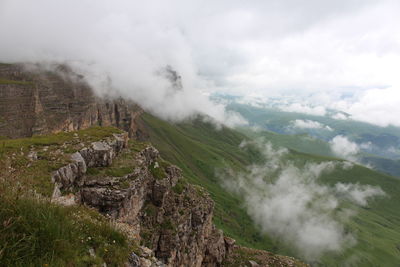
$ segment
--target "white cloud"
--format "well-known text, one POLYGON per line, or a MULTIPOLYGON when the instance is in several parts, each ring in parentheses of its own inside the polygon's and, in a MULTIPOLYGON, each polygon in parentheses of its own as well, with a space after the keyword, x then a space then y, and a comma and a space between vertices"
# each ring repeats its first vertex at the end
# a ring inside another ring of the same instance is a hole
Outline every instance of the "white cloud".
MULTIPOLYGON (((258 143, 259 148, 263 151, 266 160, 264 164, 249 166, 246 172, 236 174, 232 169, 220 177, 222 182, 226 189, 241 195, 244 199, 246 209, 257 225, 265 232, 297 250, 299 254, 309 261, 315 260, 327 252, 339 252, 355 244, 356 238, 345 231, 342 223, 355 214, 353 210, 337 210, 339 206, 345 199, 357 205, 366 206, 373 197, 385 195, 379 187, 347 183, 338 183, 332 186, 320 184, 319 179, 322 175, 333 172, 337 167, 346 170, 352 168, 352 164, 348 162, 335 162, 307 163, 303 167, 299 167, 285 158, 288 153, 286 149, 275 149, 269 144, 258 143)), ((244 143, 241 148, 245 148, 248 143, 244 143)))
POLYGON ((353 119, 367 122, 381 126, 387 126, 389 125, 400 126, 399 116, 400 114, 400 86, 395 87, 391 87, 383 89, 371 89, 364 92, 359 99, 352 103, 348 103, 344 110, 353 116, 350 117, 353 119))
POLYGON ((343 194, 343 195, 351 200, 361 206, 367 206, 368 202, 368 198, 372 197, 373 196, 385 196, 384 192, 381 188, 368 185, 350 184, 337 183, 335 186, 337 192, 343 194))
POLYGON ((330 117, 334 118, 332 119, 341 120, 347 120, 348 118, 349 117, 342 113, 336 113, 330 117))
POLYGON ((324 129, 329 131, 333 131, 333 129, 332 128, 328 126, 323 124, 316 121, 308 120, 303 120, 297 119, 293 121, 291 121, 291 125, 296 128, 305 129, 324 129))
POLYGON ((315 107, 298 103, 292 103, 294 104, 286 105, 281 105, 279 108, 284 111, 291 112, 302 113, 307 114, 320 116, 324 116, 326 113, 326 109, 322 106, 315 106, 315 107))
POLYGON ((338 156, 349 160, 356 161, 357 161, 357 157, 356 157, 360 150, 359 146, 355 143, 351 141, 346 137, 341 135, 337 135, 330 142, 329 141, 332 152, 338 156))

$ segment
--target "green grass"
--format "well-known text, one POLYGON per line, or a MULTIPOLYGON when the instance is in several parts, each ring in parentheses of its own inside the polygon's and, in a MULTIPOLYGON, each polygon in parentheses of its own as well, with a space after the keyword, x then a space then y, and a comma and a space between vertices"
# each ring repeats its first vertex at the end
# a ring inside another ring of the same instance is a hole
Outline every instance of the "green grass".
POLYGON ((156 162, 153 162, 149 167, 149 169, 154 178, 160 180, 164 179, 166 177, 165 164, 160 163, 156 162))
POLYGON ((123 266, 131 249, 124 235, 113 228, 106 219, 96 212, 83 207, 64 207, 55 205, 43 200, 38 200, 33 198, 19 197, 15 194, 10 194, 9 188, 1 188, 0 199, 0 266, 95 266, 99 266, 104 262, 111 266, 123 266), (95 254, 93 257, 89 253, 89 249, 93 249, 95 254))
POLYGON ((181 178, 172 189, 176 194, 181 194, 184 190, 186 186, 187 183, 185 179, 183 178, 181 178))
POLYGON ((97 180, 100 177, 122 177, 133 172, 135 167, 135 157, 137 153, 145 148, 149 143, 138 142, 134 140, 129 140, 128 145, 129 149, 124 150, 115 158, 110 166, 106 167, 96 167, 88 168, 87 173, 89 180, 91 176, 96 177, 97 180))
MULTIPOLYGON (((34 190, 40 194, 46 196, 50 196, 53 190, 54 186, 51 182, 51 172, 56 170, 65 165, 69 162, 70 154, 81 149, 80 143, 88 144, 91 142, 101 140, 112 135, 114 133, 120 133, 121 131, 115 128, 109 127, 94 127, 85 130, 67 133, 63 132, 56 134, 35 136, 31 138, 15 139, 6 139, 0 140, 0 178, 20 184, 28 190, 34 190), (36 151, 38 156, 38 160, 30 161, 28 156, 31 150, 36 151)), ((110 172, 114 171, 120 173, 126 169, 111 169, 110 172)))
POLYGON ((400 180, 371 170, 361 166, 355 166, 352 170, 348 171, 342 170, 337 170, 333 173, 322 177, 325 184, 334 184, 338 182, 344 182, 366 184, 381 187, 387 195, 386 197, 381 197, 369 203, 368 208, 352 207, 357 213, 346 225, 357 239, 357 244, 339 255, 329 256, 329 255, 322 259, 322 262, 331 266, 341 266, 337 263, 343 262, 351 256, 355 258, 356 263, 352 266, 397 266, 400 261, 400 252, 399 248, 400 242, 400 180))
POLYGON ((332 151, 329 144, 326 142, 312 137, 307 134, 288 135, 278 134, 273 132, 267 131, 254 131, 245 127, 238 130, 251 138, 264 138, 274 144, 274 145, 284 147, 295 150, 310 154, 332 157, 335 156, 332 151))
POLYGON ((116 128, 112 127, 92 127, 87 129, 78 131, 70 132, 62 132, 55 134, 41 135, 37 135, 29 138, 11 139, 2 139, 0 142, 0 155, 8 151, 13 151, 13 150, 29 148, 31 146, 42 146, 61 145, 66 142, 74 140, 74 135, 77 134, 79 138, 85 142, 92 142, 100 140, 110 136, 114 133, 121 133, 122 131, 116 128))

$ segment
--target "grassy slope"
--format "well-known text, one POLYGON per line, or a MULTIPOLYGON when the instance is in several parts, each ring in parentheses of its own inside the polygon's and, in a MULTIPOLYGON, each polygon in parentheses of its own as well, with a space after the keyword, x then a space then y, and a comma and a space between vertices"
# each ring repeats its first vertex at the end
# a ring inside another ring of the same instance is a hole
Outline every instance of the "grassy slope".
MULTIPOLYGON (((211 125, 199 121, 177 124, 171 124, 158 119, 146 113, 143 118, 150 136, 150 140, 160 151, 164 158, 181 167, 190 182, 202 185, 209 191, 216 202, 215 223, 227 233, 243 245, 270 250, 285 254, 291 254, 290 249, 283 247, 276 247, 268 237, 261 236, 253 226, 250 219, 240 207, 240 200, 224 191, 218 184, 215 174, 214 167, 222 167, 226 163, 239 169, 257 158, 256 152, 249 155, 238 149, 238 144, 247 137, 237 132, 227 129, 216 131, 211 125)), ((372 202, 368 208, 352 207, 358 213, 346 225, 346 229, 353 233, 359 241, 356 245, 340 254, 326 255, 320 262, 332 266, 341 266, 345 263, 352 263, 356 266, 395 266, 400 260, 400 181, 396 179, 360 166, 356 166, 349 171, 338 170, 321 178, 324 183, 333 184, 339 182, 346 182, 375 185, 379 186, 387 193, 387 197, 378 199, 372 202)), ((300 162, 334 160, 334 158, 313 155, 292 151, 291 158, 300 162)))
MULTIPOLYGON (((312 137, 307 134, 298 134, 294 135, 278 134, 273 132, 267 131, 254 131, 245 127, 239 129, 242 133, 252 138, 256 138, 261 137, 266 139, 276 145, 299 151, 306 153, 324 156, 333 157, 335 156, 330 148, 330 145, 326 142, 312 137)), ((360 156, 362 163, 371 165, 375 169, 379 171, 393 176, 400 177, 400 161, 393 160, 366 153, 362 153, 360 156)))
POLYGON ((215 224, 229 236, 235 239, 242 245, 257 248, 274 248, 271 240, 264 236, 260 235, 259 231, 255 228, 250 218, 242 208, 240 200, 232 195, 224 191, 219 185, 215 172, 218 167, 223 167, 227 164, 237 169, 241 169, 252 161, 258 157, 256 152, 247 154, 240 150, 238 146, 246 137, 240 133, 224 128, 217 132, 212 125, 196 120, 195 122, 178 124, 174 125, 156 118, 148 114, 144 114, 142 118, 150 135, 150 142, 158 148, 163 158, 181 167, 184 172, 185 177, 192 183, 201 185, 207 189, 216 203, 214 220, 215 224))
MULTIPOLYGON (((122 266, 133 248, 128 242, 126 237, 112 226, 106 218, 97 212, 82 206, 64 207, 53 204, 45 197, 50 195, 54 186, 51 182, 50 172, 68 163, 70 154, 81 149, 80 143, 88 143, 101 140, 121 131, 111 127, 94 127, 89 129, 68 133, 60 133, 51 135, 35 136, 31 138, 0 140, 0 266, 100 266, 104 261, 110 266, 122 266), (28 160, 28 154, 31 149, 37 152, 39 159, 32 161, 28 160), (94 249, 91 256, 88 249, 94 249)), ((110 171, 117 172, 122 170, 110 167, 110 171)))
POLYGON ((40 194, 46 196, 51 196, 54 186, 49 178, 49 173, 65 165, 69 160, 69 155, 79 150, 81 142, 86 143, 97 141, 113 134, 121 132, 120 130, 110 127, 93 127, 82 131, 68 133, 62 132, 56 134, 48 135, 34 136, 30 138, 12 139, 0 139, 0 171, 0 179, 17 181, 24 187, 33 189, 40 194), (27 156, 32 149, 37 152, 38 160, 31 162, 27 156), (75 138, 75 134, 80 137, 79 141, 75 138))
POLYGON ((125 236, 114 229, 104 217, 95 212, 83 207, 63 207, 52 204, 47 201, 16 196, 2 191, 0 197, 0 221, 2 225, 0 229, 0 266, 100 266, 104 261, 110 264, 117 264, 122 266, 131 250, 125 236), (94 249, 95 256, 89 256, 89 249, 94 249))
POLYGON ((279 134, 273 132, 267 131, 262 131, 258 132, 250 130, 247 128, 243 128, 239 130, 246 135, 252 138, 262 137, 276 145, 299 151, 310 154, 314 154, 324 156, 333 157, 334 155, 332 152, 328 143, 318 139, 312 137, 306 134, 291 135, 287 135, 279 134))
POLYGON ((331 184, 339 182, 345 182, 365 184, 379 186, 384 190, 387 195, 371 202, 367 208, 353 207, 357 212, 357 215, 353 217, 346 225, 351 233, 355 235, 357 239, 357 244, 343 254, 332 257, 325 257, 324 261, 333 266, 340 266, 340 262, 351 256, 355 262, 355 266, 397 266, 400 261, 400 182, 398 179, 375 172, 361 166, 356 166, 350 171, 339 170, 329 175, 323 177, 324 182, 331 184))

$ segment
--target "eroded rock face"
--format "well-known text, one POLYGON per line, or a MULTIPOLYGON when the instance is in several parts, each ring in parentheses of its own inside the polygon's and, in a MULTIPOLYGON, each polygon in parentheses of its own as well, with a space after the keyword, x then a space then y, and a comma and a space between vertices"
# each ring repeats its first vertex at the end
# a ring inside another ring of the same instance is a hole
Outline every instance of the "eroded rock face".
POLYGON ((13 81, 9 83, 0 83, 0 136, 5 136, 11 138, 29 137, 36 134, 45 134, 63 131, 70 131, 82 129, 97 125, 104 126, 115 126, 128 132, 130 136, 135 136, 137 132, 137 118, 143 112, 141 108, 135 104, 122 99, 105 99, 95 96, 91 88, 85 81, 84 77, 75 73, 67 67, 60 65, 51 71, 47 71, 29 68, 18 65, 0 64, 0 79, 13 81))
POLYGON ((85 148, 71 155, 71 163, 59 169, 53 173, 51 178, 53 183, 55 183, 55 189, 53 193, 53 199, 61 196, 61 190, 66 191, 78 186, 79 187, 85 183, 82 179, 86 172, 88 167, 99 166, 107 166, 111 165, 112 161, 127 144, 127 133, 121 134, 114 134, 112 139, 105 140, 101 142, 94 142, 90 148, 85 148))
POLYGON ((162 164, 158 150, 150 146, 137 153, 132 163, 135 167, 132 172, 121 177, 110 177, 106 176, 90 177, 86 175, 88 167, 103 167, 110 166, 115 158, 127 145, 127 135, 121 134, 107 140, 92 143, 89 147, 82 149, 71 156, 71 163, 54 172, 52 179, 55 184, 54 202, 69 204, 73 202, 82 203, 97 209, 102 213, 112 218, 117 222, 128 227, 134 238, 140 240, 145 246, 141 258, 137 255, 128 260, 129 266, 220 266, 222 262, 233 245, 231 241, 227 242, 221 231, 215 228, 212 221, 214 203, 204 189, 186 184, 177 185, 182 178, 180 169, 175 166, 162 164), (63 191, 65 196, 60 196, 63 191))

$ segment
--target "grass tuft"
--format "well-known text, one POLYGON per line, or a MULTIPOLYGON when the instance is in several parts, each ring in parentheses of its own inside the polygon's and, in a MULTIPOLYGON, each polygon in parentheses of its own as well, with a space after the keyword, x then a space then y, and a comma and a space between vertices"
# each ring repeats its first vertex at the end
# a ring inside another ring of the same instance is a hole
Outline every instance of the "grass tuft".
POLYGON ((0 197, 0 222, 2 226, 0 232, 0 266, 86 266, 99 265, 104 262, 113 266, 122 266, 128 257, 130 248, 125 236, 113 228, 107 220, 96 212, 83 207, 64 207, 55 205, 47 201, 24 197, 19 198, 17 194, 4 193, 4 189, 0 197), (89 255, 89 248, 94 250, 95 256, 89 255))

